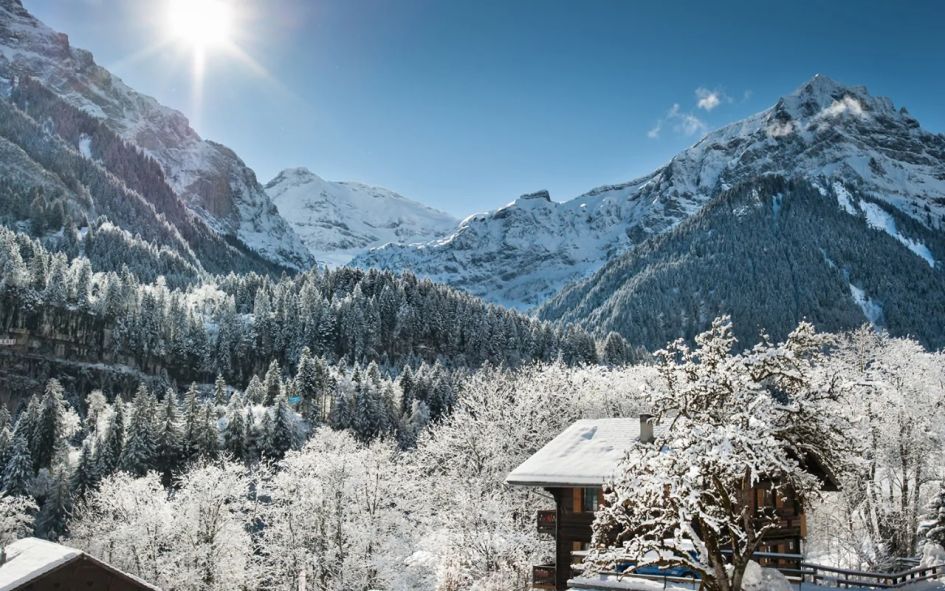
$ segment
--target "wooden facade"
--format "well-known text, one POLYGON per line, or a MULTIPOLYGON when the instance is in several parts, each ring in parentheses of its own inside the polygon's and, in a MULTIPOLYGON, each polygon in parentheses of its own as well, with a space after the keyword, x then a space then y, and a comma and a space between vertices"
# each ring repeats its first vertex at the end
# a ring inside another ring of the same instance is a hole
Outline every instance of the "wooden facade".
MULTIPOLYGON (((553 536, 555 540, 555 564, 535 566, 533 570, 533 589, 566 590, 568 581, 573 575, 573 566, 581 562, 579 556, 589 548, 592 533, 591 526, 601 499, 601 487, 557 487, 544 489, 554 497, 556 507, 554 511, 538 511, 536 520, 539 533, 553 536)), ((746 492, 746 498, 752 505, 752 509, 769 508, 775 511, 781 521, 781 526, 768 532, 759 552, 769 554, 800 554, 807 531, 806 516, 800 503, 793 499, 784 499, 772 493, 770 484, 764 483, 746 492)), ((789 558, 767 557, 759 560, 764 566, 787 569, 798 569, 797 559, 789 558)))
MULTIPOLYGON (((537 511, 536 524, 539 533, 553 537, 555 541, 555 559, 553 563, 533 567, 533 588, 565 590, 573 574, 573 564, 580 563, 591 541, 592 522, 601 501, 601 487, 610 480, 627 447, 634 441, 653 442, 659 428, 647 414, 638 418, 584 419, 575 422, 509 474, 505 481, 511 485, 541 488, 549 492, 555 502, 555 510, 537 511)), ((778 517, 780 527, 767 531, 756 560, 764 566, 782 569, 786 573, 798 571, 807 527, 803 506, 789 493, 774 494, 771 484, 763 482, 744 492, 742 501, 754 509, 768 509, 778 517)), ((803 458, 800 465, 823 481, 823 490, 838 490, 837 480, 814 458, 803 458)))
POLYGON ((7 545, 0 550, 0 589, 12 591, 45 591, 49 590, 66 591, 162 591, 157 587, 119 570, 91 556, 80 550, 37 538, 24 538, 7 545))
POLYGON ((154 587, 145 584, 84 554, 79 557, 32 580, 16 588, 17 591, 86 591, 90 590, 103 591, 154 591, 154 587))

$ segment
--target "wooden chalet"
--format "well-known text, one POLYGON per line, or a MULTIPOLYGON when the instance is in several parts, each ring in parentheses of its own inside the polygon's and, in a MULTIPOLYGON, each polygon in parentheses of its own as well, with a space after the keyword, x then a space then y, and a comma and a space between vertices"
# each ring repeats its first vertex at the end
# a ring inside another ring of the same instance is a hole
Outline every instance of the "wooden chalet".
POLYGON ((48 590, 67 591, 161 591, 159 588, 121 571, 79 550, 37 538, 24 538, 4 547, 0 567, 0 591, 44 591, 48 590))
MULTIPOLYGON (((591 525, 601 500, 601 487, 613 479, 619 464, 631 443, 636 441, 651 442, 661 431, 648 414, 635 418, 580 420, 570 426, 508 475, 506 482, 512 485, 544 488, 554 498, 555 510, 538 511, 536 519, 538 531, 555 538, 555 563, 533 567, 533 588, 565 590, 572 575, 572 565, 579 564, 591 541, 591 525)), ((802 506, 794 500, 778 498, 771 491, 770 483, 760 483, 747 496, 756 507, 773 507, 782 519, 782 526, 768 535, 760 551, 770 556, 761 562, 767 566, 789 568, 793 566, 777 556, 800 556, 807 533, 806 520, 802 506)), ((836 480, 818 465, 811 468, 825 483, 824 490, 837 490, 836 480)))

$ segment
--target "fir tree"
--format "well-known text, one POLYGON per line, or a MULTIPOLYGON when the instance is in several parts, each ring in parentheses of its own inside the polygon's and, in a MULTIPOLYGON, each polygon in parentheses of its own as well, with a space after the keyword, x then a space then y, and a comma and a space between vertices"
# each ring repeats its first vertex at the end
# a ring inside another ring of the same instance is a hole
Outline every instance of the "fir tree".
POLYGON ((72 475, 70 485, 71 492, 73 499, 78 500, 83 499, 87 492, 96 488, 98 481, 98 477, 91 444, 89 438, 83 443, 82 448, 76 468, 72 475))
POLYGON ((928 505, 919 530, 919 538, 927 543, 933 543, 945 547, 945 481, 943 481, 935 495, 931 500, 928 505))
POLYGON ((124 403, 119 395, 113 403, 113 413, 108 425, 107 433, 98 453, 97 470, 101 476, 107 476, 117 469, 124 447, 125 434, 124 413, 124 403))
POLYGON ((155 467, 162 472, 166 483, 169 479, 171 474, 179 465, 183 457, 182 438, 176 391, 172 388, 168 388, 159 412, 155 445, 155 467))
POLYGON ((412 412, 415 398, 414 389, 414 375, 409 365, 405 366, 399 377, 399 385, 401 390, 400 411, 400 416, 406 416, 412 412))
POLYGON ((184 406, 184 415, 182 441, 183 455, 186 460, 190 460, 196 457, 201 452, 202 441, 201 426, 203 419, 201 411, 201 406, 197 398, 197 388, 194 382, 187 391, 184 406))
POLYGON ((266 390, 261 380, 255 375, 253 375, 245 390, 245 395, 247 402, 255 404, 262 404, 266 396, 266 390))
POLYGON ((13 496, 25 496, 29 495, 30 484, 34 475, 32 459, 27 441, 26 435, 18 428, 15 432, 10 456, 3 470, 3 494, 13 496))
POLYGON ((245 455, 245 422, 243 416, 243 410, 236 396, 234 396, 228 405, 226 419, 227 417, 226 425, 223 432, 223 443, 225 451, 231 455, 236 459, 243 459, 245 455))
POLYGON ((213 405, 204 402, 200 431, 200 451, 203 456, 210 458, 215 458, 219 450, 219 434, 213 405))
POLYGON ((31 452, 34 464, 34 472, 44 467, 49 467, 53 462, 54 457, 63 450, 64 420, 66 409, 62 387, 58 380, 50 379, 47 383, 42 403, 38 421, 33 432, 33 439, 31 447, 31 452))
POLYGON ((269 456, 280 460, 288 450, 292 448, 294 439, 291 412, 292 412, 284 395, 280 395, 276 400, 271 411, 271 422, 268 426, 267 433, 267 451, 269 456))
POLYGON ((119 458, 119 465, 121 469, 135 475, 143 475, 153 466, 155 451, 154 447, 155 439, 152 419, 153 415, 151 398, 146 387, 140 385, 132 405, 132 410, 129 421, 127 438, 119 458))
POLYGON ((13 433, 7 424, 4 424, 2 428, 0 428, 0 466, 5 466, 12 450, 13 433))
POLYGON ((274 405, 276 399, 282 392, 282 376, 281 369, 277 360, 273 359, 270 364, 264 379, 265 397, 263 403, 266 407, 274 405))
POLYGON ((66 533, 67 521, 72 504, 72 498, 70 490, 69 481, 62 468, 59 468, 51 487, 37 517, 36 528, 36 535, 51 540, 57 540, 66 533))
POLYGON ((226 404, 226 390, 227 386, 226 382, 221 374, 218 374, 214 386, 214 404, 218 406, 222 406, 226 404))
POLYGON ((248 461, 254 461, 258 459, 261 453, 260 444, 260 433, 256 425, 252 407, 247 406, 245 410, 245 420, 243 440, 243 452, 244 458, 248 461))
POLYGON ((309 349, 305 347, 302 352, 299 363, 297 374, 294 381, 296 393, 301 399, 300 406, 302 416, 313 426, 320 424, 323 418, 322 401, 322 391, 323 386, 320 382, 320 370, 317 360, 311 356, 309 349))

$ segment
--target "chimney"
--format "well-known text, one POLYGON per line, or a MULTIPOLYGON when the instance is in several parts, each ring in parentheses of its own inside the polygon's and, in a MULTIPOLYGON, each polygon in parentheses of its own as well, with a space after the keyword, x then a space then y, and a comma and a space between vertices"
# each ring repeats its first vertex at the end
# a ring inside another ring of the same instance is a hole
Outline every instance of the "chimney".
POLYGON ((642 443, 652 443, 654 439, 653 419, 652 415, 641 413, 639 416, 640 421, 639 440, 642 443))

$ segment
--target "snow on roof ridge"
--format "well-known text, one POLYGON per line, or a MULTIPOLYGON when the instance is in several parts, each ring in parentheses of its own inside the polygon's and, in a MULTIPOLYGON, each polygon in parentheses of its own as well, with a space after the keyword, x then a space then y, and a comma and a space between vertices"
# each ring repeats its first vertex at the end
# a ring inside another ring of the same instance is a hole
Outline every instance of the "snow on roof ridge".
POLYGON ((27 537, 8 544, 4 549, 6 553, 6 559, 0 566, 0 591, 13 591, 53 570, 83 557, 99 565, 103 568, 138 583, 143 587, 158 591, 162 591, 158 587, 110 565, 79 549, 34 537, 27 537))
MULTIPOLYGON (((610 480, 628 448, 640 436, 640 417, 581 419, 574 422, 511 472, 506 479, 507 484, 526 486, 599 486, 610 480)), ((655 426, 655 431, 659 432, 659 427, 655 426)))

